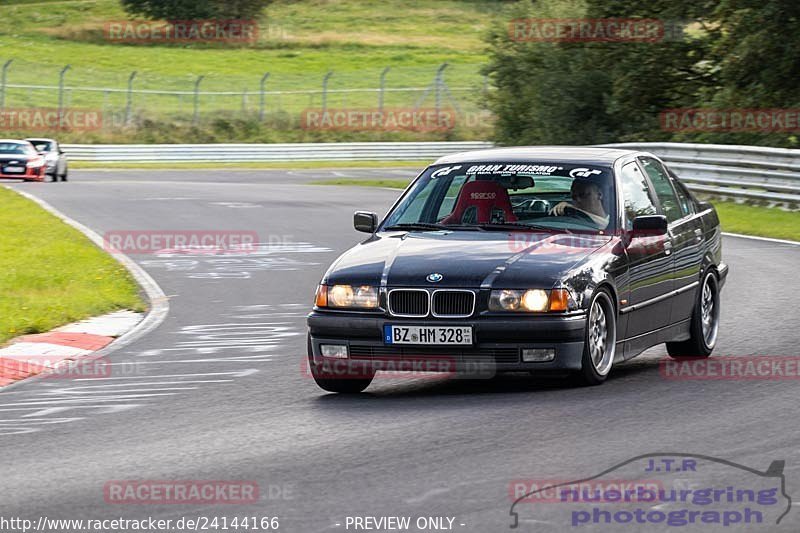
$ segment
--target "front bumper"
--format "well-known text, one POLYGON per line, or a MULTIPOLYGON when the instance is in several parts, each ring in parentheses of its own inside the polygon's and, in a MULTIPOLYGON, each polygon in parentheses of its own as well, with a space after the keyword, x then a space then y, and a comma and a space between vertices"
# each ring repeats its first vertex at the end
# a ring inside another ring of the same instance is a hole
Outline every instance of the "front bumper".
POLYGON ((34 180, 43 181, 45 176, 46 171, 44 166, 36 168, 28 168, 25 173, 19 173, 7 174, 0 172, 0 179, 34 180))
MULTIPOLYGON (((488 372, 554 370, 580 370, 583 352, 586 317, 584 313, 565 316, 486 316, 468 319, 453 320, 425 318, 413 319, 340 312, 315 311, 308 316, 310 356, 314 363, 338 361, 321 356, 320 344, 344 344, 348 346, 349 360, 362 365, 373 361, 377 369, 392 368, 391 362, 447 361, 453 364, 442 365, 443 371, 454 368, 460 372, 484 374, 488 372), (401 346, 384 344, 383 330, 384 324, 434 326, 473 326, 474 346, 456 346, 448 347, 405 345, 401 346), (548 362, 522 362, 522 348, 551 348, 555 350, 555 358, 548 362)), ((437 365, 433 364, 430 371, 436 371, 437 365)))

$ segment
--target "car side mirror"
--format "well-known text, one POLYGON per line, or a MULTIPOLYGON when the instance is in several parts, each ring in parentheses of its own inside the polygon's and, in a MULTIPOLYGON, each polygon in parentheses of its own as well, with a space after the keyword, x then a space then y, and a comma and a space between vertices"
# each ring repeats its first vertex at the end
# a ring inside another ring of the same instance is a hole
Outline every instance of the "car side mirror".
POLYGON ((63 155, 65 152, 61 149, 58 150, 59 155, 63 155))
POLYGON ((378 219, 377 214, 370 212, 365 212, 359 211, 354 213, 354 228, 358 231, 368 233, 375 233, 378 225, 378 219))
POLYGON ((656 236, 666 234, 668 230, 668 224, 666 216, 662 215, 644 215, 636 217, 633 221, 633 231, 634 235, 639 235, 656 236))
POLYGON ((704 211, 708 210, 713 209, 713 205, 710 202, 706 201, 699 201, 698 204, 699 211, 704 211))

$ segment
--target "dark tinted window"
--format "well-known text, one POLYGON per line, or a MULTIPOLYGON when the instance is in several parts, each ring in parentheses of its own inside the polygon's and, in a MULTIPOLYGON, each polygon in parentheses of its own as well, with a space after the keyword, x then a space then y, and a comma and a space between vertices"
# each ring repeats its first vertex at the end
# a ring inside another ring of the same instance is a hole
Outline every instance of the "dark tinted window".
POLYGON ((53 149, 53 143, 50 141, 31 140, 30 142, 32 143, 35 149, 39 152, 45 152, 49 151, 53 149))
POLYGON ((678 198, 672 185, 671 180, 662 164, 654 158, 642 157, 640 160, 653 185, 655 193, 659 200, 664 214, 670 223, 684 216, 681 209, 678 198))
POLYGON ((687 192, 684 188, 682 184, 678 182, 673 178, 672 181, 675 191, 677 195, 682 215, 683 216, 687 216, 694 213, 694 208, 693 203, 687 192))
POLYGON ((648 183, 635 161, 622 166, 621 179, 622 191, 626 220, 626 227, 631 230, 633 219, 639 216, 656 214, 657 210, 651 198, 651 194, 648 183))

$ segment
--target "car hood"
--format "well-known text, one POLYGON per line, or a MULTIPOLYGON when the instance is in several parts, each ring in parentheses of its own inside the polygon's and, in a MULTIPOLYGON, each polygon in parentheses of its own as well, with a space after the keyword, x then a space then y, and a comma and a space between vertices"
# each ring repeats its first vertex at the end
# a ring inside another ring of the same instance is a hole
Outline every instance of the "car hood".
POLYGON ((511 233, 493 232, 437 231, 378 235, 345 252, 329 270, 325 278, 326 283, 385 285, 389 287, 455 287, 550 288, 563 278, 566 273, 610 241, 611 237, 603 235, 577 235, 518 232, 511 233), (432 273, 441 274, 442 280, 433 284, 426 279, 432 273))

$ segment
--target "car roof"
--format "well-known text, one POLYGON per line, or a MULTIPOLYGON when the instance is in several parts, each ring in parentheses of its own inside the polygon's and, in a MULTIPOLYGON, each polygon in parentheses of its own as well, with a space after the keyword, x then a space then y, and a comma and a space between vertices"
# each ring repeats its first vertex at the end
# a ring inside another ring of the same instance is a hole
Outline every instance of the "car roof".
POLYGON ((522 147, 498 148, 457 153, 444 156, 437 160, 435 164, 444 164, 495 161, 521 162, 534 161, 548 161, 571 162, 583 164, 612 165, 620 157, 638 153, 632 150, 592 147, 552 146, 540 146, 536 147, 522 147))
POLYGON ((0 139, 0 143, 10 143, 23 144, 27 144, 30 142, 26 140, 12 139, 0 139))
POLYGON ((36 137, 25 138, 26 141, 39 141, 52 142, 56 142, 55 140, 50 138, 36 137))

